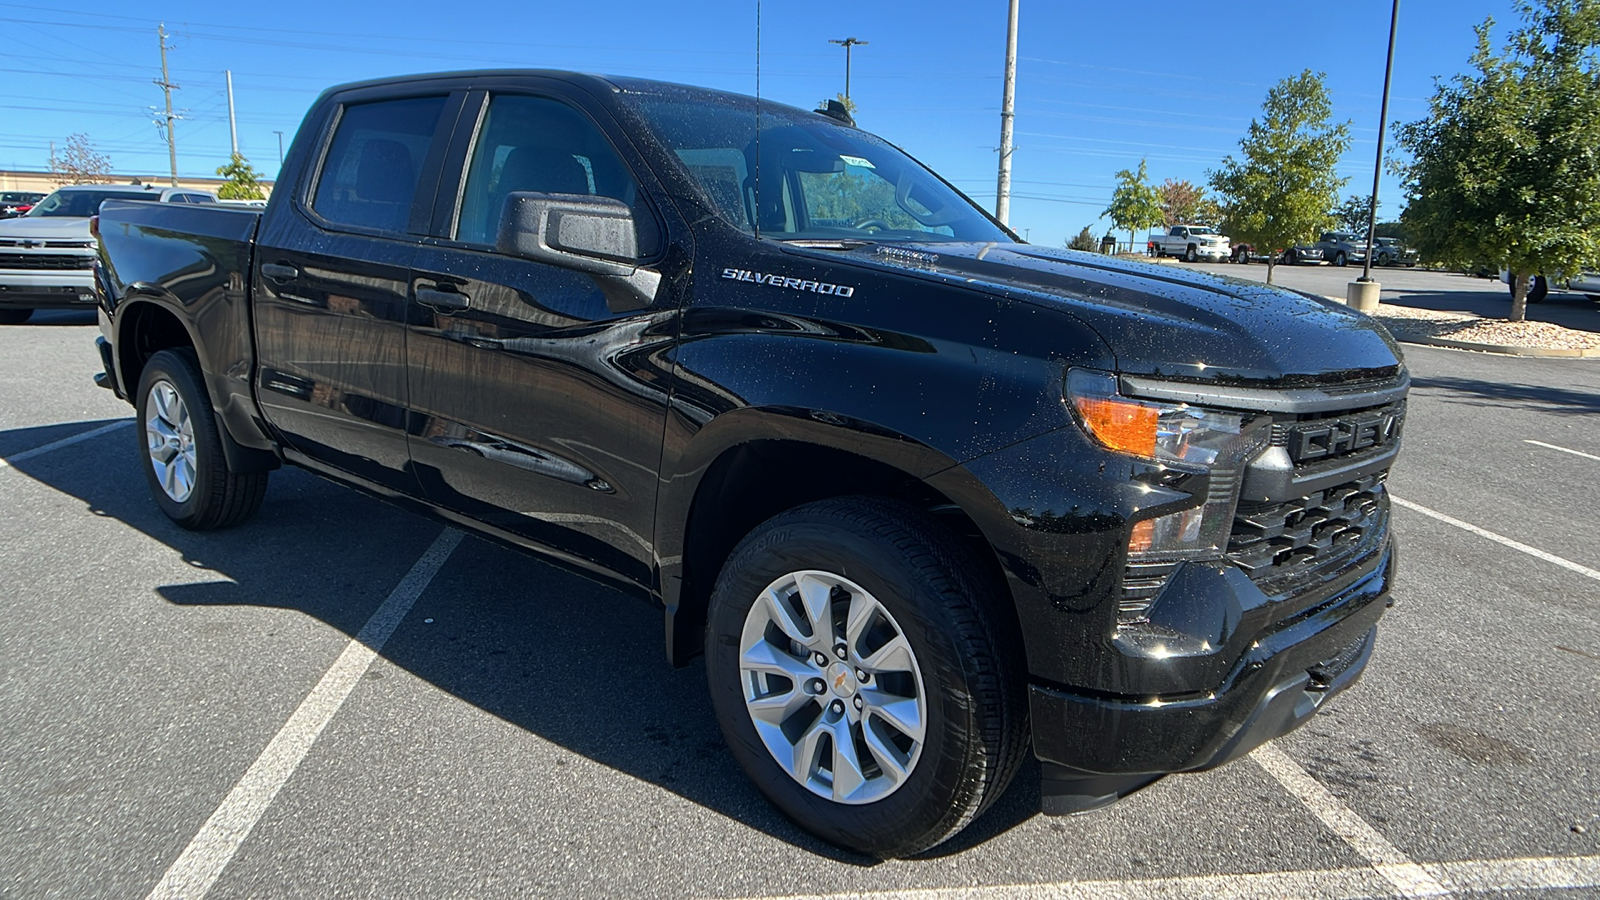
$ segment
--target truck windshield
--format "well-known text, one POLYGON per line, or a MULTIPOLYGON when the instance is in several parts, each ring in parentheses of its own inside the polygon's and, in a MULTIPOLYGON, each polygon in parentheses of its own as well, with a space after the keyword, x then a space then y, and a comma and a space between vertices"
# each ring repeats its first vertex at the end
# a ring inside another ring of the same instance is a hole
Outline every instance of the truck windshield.
POLYGON ((158 200, 160 195, 154 192, 120 190, 104 190, 58 191, 52 193, 33 207, 26 215, 33 217, 90 217, 96 215, 102 202, 109 199, 132 200, 158 200))
POLYGON ((907 155, 873 135, 794 108, 763 104, 760 141, 756 142, 754 101, 722 94, 714 102, 702 97, 643 93, 623 96, 664 146, 675 155, 709 204, 732 226, 751 233, 757 221, 762 236, 793 240, 950 241, 1012 242, 1010 237, 965 197, 907 155))

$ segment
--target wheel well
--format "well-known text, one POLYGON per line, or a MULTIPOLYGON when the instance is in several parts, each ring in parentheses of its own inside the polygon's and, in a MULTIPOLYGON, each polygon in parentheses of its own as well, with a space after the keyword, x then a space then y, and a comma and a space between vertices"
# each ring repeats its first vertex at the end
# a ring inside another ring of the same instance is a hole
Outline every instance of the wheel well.
MULTIPOLYGON (((703 632, 710 596, 722 567, 740 540, 762 522, 798 505, 839 496, 868 495, 898 500, 930 514, 972 550, 994 590, 1009 598, 1006 582, 994 552, 975 523, 958 505, 914 476, 885 463, 837 449, 795 441, 765 440, 746 443, 726 450, 708 469, 695 492, 685 533, 682 581, 673 625, 672 657, 680 666, 703 650, 703 632)), ((1008 601, 999 613, 1014 620, 1015 612, 1008 601)))
POLYGON ((135 396, 142 370, 150 358, 158 351, 180 347, 193 347, 193 340, 176 315, 153 303, 135 303, 124 310, 118 339, 119 357, 118 363, 123 383, 130 397, 135 396))

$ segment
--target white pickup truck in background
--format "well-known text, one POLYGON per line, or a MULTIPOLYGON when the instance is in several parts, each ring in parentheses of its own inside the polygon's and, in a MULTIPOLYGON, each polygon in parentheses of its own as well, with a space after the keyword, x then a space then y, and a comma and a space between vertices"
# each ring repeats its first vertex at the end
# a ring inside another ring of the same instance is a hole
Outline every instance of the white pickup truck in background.
POLYGON ((1147 247, 1149 254, 1154 257, 1175 256, 1189 262, 1204 260, 1215 262, 1226 261, 1231 257, 1230 239, 1209 227, 1193 225, 1173 225, 1166 234, 1150 234, 1147 247))

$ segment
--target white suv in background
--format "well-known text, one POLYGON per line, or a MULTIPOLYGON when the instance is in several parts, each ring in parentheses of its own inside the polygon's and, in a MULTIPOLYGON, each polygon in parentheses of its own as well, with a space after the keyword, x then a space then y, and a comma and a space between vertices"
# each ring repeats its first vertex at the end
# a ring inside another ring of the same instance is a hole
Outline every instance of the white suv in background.
POLYGON ((215 195, 199 190, 143 185, 98 185, 66 185, 51 193, 21 217, 0 220, 0 324, 21 324, 38 308, 85 308, 95 303, 93 270, 98 245, 90 230, 89 221, 105 199, 125 199, 180 203, 217 203, 215 195))

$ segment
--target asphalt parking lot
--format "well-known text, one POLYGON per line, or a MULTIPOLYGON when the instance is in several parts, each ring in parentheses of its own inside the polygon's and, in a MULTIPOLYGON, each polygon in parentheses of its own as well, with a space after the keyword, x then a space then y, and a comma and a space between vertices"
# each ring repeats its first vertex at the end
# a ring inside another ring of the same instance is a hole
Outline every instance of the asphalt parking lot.
POLYGON ((235 530, 200 535, 176 529, 153 505, 137 465, 130 408, 94 386, 93 317, 55 312, 0 331, 0 597, 0 897, 762 897, 847 894, 904 897, 1600 896, 1600 360, 1515 359, 1420 347, 1406 349, 1415 382, 1404 455, 1391 480, 1402 547, 1401 581, 1366 677, 1303 730, 1216 772, 1169 778, 1109 809, 1073 819, 1040 818, 1030 770, 982 821, 922 859, 880 862, 839 852, 795 830, 748 785, 721 744, 698 665, 674 671, 660 653, 660 615, 634 599, 295 470, 275 473, 262 514, 235 530))

